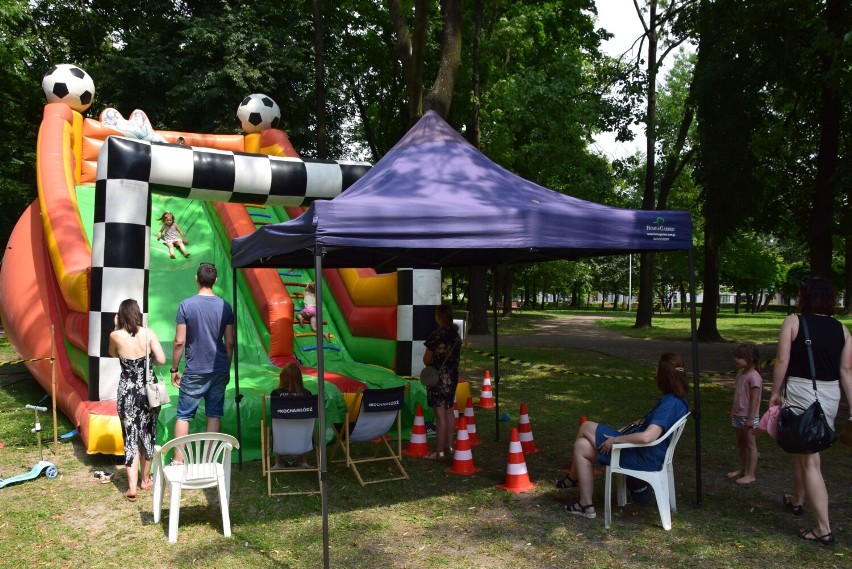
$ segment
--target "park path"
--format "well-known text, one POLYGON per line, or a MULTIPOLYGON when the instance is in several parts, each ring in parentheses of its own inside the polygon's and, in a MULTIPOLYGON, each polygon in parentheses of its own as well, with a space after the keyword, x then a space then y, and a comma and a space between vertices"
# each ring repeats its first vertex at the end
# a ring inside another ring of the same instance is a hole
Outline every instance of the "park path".
MULTIPOLYGON (((692 368, 692 347, 689 341, 654 340, 628 337, 614 330, 597 326, 596 321, 611 317, 599 315, 577 315, 534 323, 534 332, 521 335, 498 335, 499 346, 582 349, 647 363, 653 366, 663 352, 676 352, 682 354, 688 367, 692 368)), ((707 374, 718 373, 730 377, 734 372, 733 352, 736 344, 727 342, 715 343, 698 342, 698 358, 700 371, 707 374)), ((487 351, 493 350, 493 337, 489 335, 470 335, 468 341, 470 346, 487 351)), ((761 345, 760 352, 762 361, 774 359, 777 346, 761 345)))

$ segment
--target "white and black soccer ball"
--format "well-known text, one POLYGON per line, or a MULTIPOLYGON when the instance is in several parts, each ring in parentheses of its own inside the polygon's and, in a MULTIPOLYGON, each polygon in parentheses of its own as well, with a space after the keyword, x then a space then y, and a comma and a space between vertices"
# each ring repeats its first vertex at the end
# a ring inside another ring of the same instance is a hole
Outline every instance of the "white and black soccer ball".
POLYGON ((279 106, 273 99, 263 94, 256 93, 248 96, 239 104, 237 111, 237 116, 241 123, 242 129, 249 133, 257 133, 272 128, 277 128, 280 122, 281 115, 279 106))
POLYGON ((59 64, 51 68, 44 76, 42 80, 42 87, 48 101, 52 103, 63 102, 75 110, 82 113, 90 107, 93 101, 95 90, 94 83, 90 75, 79 66, 68 64, 59 64))

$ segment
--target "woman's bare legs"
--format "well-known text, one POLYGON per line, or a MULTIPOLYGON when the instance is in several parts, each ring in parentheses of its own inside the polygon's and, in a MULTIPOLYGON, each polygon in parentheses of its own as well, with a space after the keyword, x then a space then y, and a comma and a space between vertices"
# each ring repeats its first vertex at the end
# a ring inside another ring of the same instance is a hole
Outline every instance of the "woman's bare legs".
POLYGON ((126 468, 128 483, 128 489, 125 495, 129 497, 135 497, 138 491, 138 479, 139 457, 138 451, 134 458, 132 464, 126 468))
MULTIPOLYGON (((593 504, 594 465, 596 461, 597 451, 595 444, 595 434, 598 424, 591 421, 586 421, 579 427, 573 450, 573 457, 570 475, 573 479, 577 480, 580 492, 579 503, 584 506, 593 504)), ((595 508, 589 508, 588 512, 593 513, 595 508)))
POLYGON ((142 490, 146 490, 152 487, 153 483, 151 476, 151 460, 148 459, 141 455, 137 455, 141 470, 141 479, 139 482, 139 488, 142 490))
MULTIPOLYGON (((795 466, 801 475, 803 492, 812 510, 816 523, 813 534, 820 536, 831 533, 828 511, 828 494, 821 471, 821 461, 819 453, 812 454, 796 454, 795 459, 795 466)), ((798 479, 794 493, 794 505, 799 494, 798 479)))
POLYGON ((440 404, 433 408, 436 420, 436 453, 448 452, 453 445, 454 425, 455 418, 452 409, 443 404, 440 404))

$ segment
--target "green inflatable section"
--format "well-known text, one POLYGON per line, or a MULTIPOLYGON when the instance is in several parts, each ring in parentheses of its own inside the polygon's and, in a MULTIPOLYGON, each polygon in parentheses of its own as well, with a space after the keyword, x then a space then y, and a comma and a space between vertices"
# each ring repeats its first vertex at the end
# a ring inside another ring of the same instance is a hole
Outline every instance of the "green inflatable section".
MULTIPOLYGON (((199 262, 213 262, 218 270, 218 281, 214 287, 215 293, 233 304, 233 274, 230 262, 230 243, 225 243, 216 228, 219 224, 213 209, 198 201, 164 196, 152 195, 152 203, 148 313, 149 325, 157 334, 166 353, 166 364, 158 369, 159 376, 168 378, 177 307, 182 300, 197 293, 195 276, 199 262), (188 239, 189 258, 185 258, 176 250, 176 259, 170 259, 166 246, 155 239, 161 223, 156 219, 169 210, 188 239)), ((238 289, 235 311, 238 321, 237 354, 239 361, 240 423, 239 427, 243 460, 260 459, 261 396, 277 388, 279 368, 270 362, 267 351, 268 333, 257 329, 257 311, 251 298, 238 289)), ((432 414, 426 403, 425 388, 417 381, 404 380, 386 368, 354 361, 345 346, 341 344, 331 319, 327 319, 333 338, 324 350, 325 369, 363 382, 373 389, 407 384, 410 386, 403 414, 403 437, 408 439, 417 404, 422 406, 427 421, 432 420, 432 414)), ((326 440, 333 440, 332 424, 345 421, 346 405, 343 395, 335 384, 325 381, 326 440)), ((157 431, 157 440, 160 445, 171 438, 177 406, 177 389, 169 385, 171 402, 161 409, 157 431)), ((222 430, 236 436, 238 432, 236 404, 236 384, 232 367, 231 381, 226 392, 222 430)), ((305 367, 316 367, 315 336, 295 337, 294 354, 305 367)), ((78 205, 91 242, 94 186, 80 186, 77 193, 78 205)), ((295 270, 289 273, 285 269, 282 278, 285 282, 309 282, 313 280, 313 271, 295 270)), ((203 402, 190 427, 192 433, 206 430, 203 402)), ((317 377, 304 375, 305 387, 313 393, 317 392, 317 377)), ((323 308, 330 307, 334 301, 330 294, 325 294, 323 308)), ((295 333, 311 332, 308 325, 296 328, 295 333)), ((301 307, 300 299, 294 299, 297 309, 301 307)))

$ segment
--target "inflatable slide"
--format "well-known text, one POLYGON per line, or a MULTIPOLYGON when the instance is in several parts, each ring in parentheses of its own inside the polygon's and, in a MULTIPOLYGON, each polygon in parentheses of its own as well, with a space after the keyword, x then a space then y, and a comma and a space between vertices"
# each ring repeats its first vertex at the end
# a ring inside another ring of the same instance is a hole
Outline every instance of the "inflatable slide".
MULTIPOLYGON (((93 85, 60 90, 54 85, 63 79, 70 85, 82 69, 65 65, 50 70, 43 83, 49 102, 45 107, 37 147, 38 198, 21 216, 6 247, 0 271, 0 316, 10 342, 22 359, 40 359, 26 366, 49 394, 55 373, 57 405, 77 427, 88 453, 123 454, 121 430, 116 413, 117 362, 104 354, 114 312, 123 298, 136 297, 164 346, 169 364, 177 303, 196 292, 194 277, 199 262, 215 263, 220 278, 213 290, 234 304, 238 322, 239 399, 233 378, 228 389, 223 430, 235 435, 240 429, 244 459, 259 458, 260 395, 276 388, 279 366, 296 359, 303 367, 307 389, 316 392, 316 340, 308 325, 294 324, 294 311, 300 310, 305 284, 315 280, 312 271, 247 269, 234 273, 230 265, 230 240, 265 224, 281 222, 299 214, 311 199, 329 199, 356 181, 369 165, 335 162, 301 161, 283 131, 272 128, 263 95, 248 96, 237 111, 247 135, 219 135, 153 130, 142 111, 134 111, 127 121, 115 109, 105 109, 97 120, 81 115, 91 103, 93 85), (170 211, 186 235, 188 256, 174 255, 156 238, 162 214, 170 211), (222 165, 230 166, 230 185, 225 193, 218 192, 222 165), (260 122, 251 115, 251 105, 259 106, 260 122)), ((396 273, 380 275, 369 269, 324 270, 323 312, 331 339, 322 345, 326 370, 326 403, 328 422, 341 422, 346 409, 347 391, 409 384, 403 425, 409 430, 417 403, 426 408, 424 387, 405 378, 419 372, 417 343, 397 305, 399 280, 396 273)), ((176 407, 166 404, 160 414, 157 441, 169 439, 176 407)), ((194 431, 204 430, 203 408, 190 428, 194 431)), ((171 386, 172 403, 176 406, 177 392, 171 386)))

